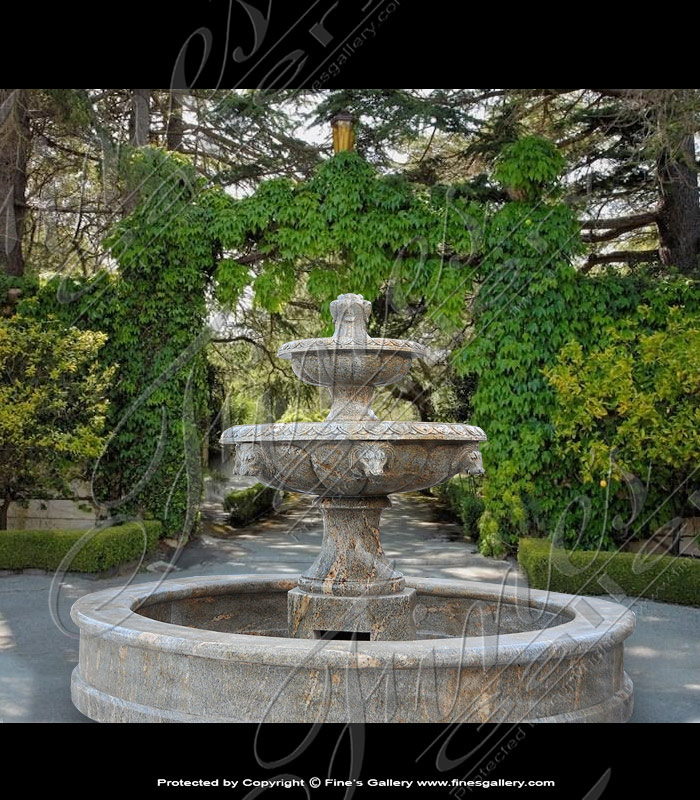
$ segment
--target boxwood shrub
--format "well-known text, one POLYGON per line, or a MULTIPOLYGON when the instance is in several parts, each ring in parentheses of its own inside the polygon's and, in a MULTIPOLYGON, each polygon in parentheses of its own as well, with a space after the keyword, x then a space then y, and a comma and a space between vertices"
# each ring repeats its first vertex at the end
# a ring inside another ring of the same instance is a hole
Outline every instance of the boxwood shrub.
POLYGON ((550 540, 525 538, 519 541, 518 560, 533 588, 582 595, 615 594, 617 585, 629 597, 646 597, 653 600, 688 605, 700 605, 700 559, 685 557, 646 555, 626 552, 619 553, 588 551, 568 551, 556 548, 552 550, 550 540))
POLYGON ((273 509, 273 501, 278 490, 257 483, 246 489, 232 491, 224 499, 224 510, 229 512, 229 523, 235 527, 242 527, 269 512, 273 509))
POLYGON ((85 540, 76 553, 68 567, 69 571, 86 572, 100 572, 122 563, 138 559, 144 553, 154 549, 162 529, 160 521, 150 521, 130 522, 98 530, 14 530, 0 531, 0 569, 17 569, 36 568, 50 570, 56 569, 73 546, 85 536, 85 540))

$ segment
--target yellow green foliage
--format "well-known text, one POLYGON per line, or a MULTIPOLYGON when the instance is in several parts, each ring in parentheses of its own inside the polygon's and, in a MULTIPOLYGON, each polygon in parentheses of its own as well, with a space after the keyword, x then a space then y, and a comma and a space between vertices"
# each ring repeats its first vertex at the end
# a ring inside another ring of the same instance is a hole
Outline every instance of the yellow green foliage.
POLYGON ((571 342, 562 349, 555 365, 544 372, 556 392, 556 404, 553 416, 558 450, 563 456, 574 456, 580 482, 613 498, 634 493, 636 507, 627 520, 618 519, 614 527, 626 530, 637 523, 643 505, 645 516, 659 508, 659 523, 675 513, 682 515, 686 499, 698 485, 696 472, 700 459, 700 315, 679 307, 667 307, 655 330, 649 330, 652 314, 650 306, 641 305, 634 316, 607 327, 597 343, 586 353, 579 342, 571 342))
POLYGON ((37 321, 16 316, 0 321, 0 371, 4 377, 0 389, 0 490, 5 501, 64 487, 66 480, 79 474, 89 460, 99 456, 105 441, 103 430, 107 408, 106 393, 114 369, 98 365, 97 356, 107 337, 103 333, 63 326, 56 320, 37 321))

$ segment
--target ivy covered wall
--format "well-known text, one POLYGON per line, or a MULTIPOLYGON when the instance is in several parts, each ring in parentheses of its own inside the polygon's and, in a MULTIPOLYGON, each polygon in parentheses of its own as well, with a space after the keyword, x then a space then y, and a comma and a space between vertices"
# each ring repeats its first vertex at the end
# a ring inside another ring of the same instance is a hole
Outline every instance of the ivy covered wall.
POLYGON ((162 521, 167 536, 189 535, 196 523, 202 483, 201 452, 207 417, 207 396, 205 350, 208 340, 206 298, 217 256, 211 230, 216 203, 228 202, 220 191, 205 188, 185 158, 147 147, 134 152, 132 168, 135 182, 140 186, 140 201, 132 213, 117 224, 106 244, 118 265, 118 270, 104 270, 88 281, 54 278, 43 287, 36 297, 23 303, 25 313, 59 316, 67 322, 108 334, 101 356, 106 363, 117 365, 111 390, 107 426, 110 435, 102 455, 96 461, 93 476, 93 495, 106 512, 127 518, 152 517, 162 521))

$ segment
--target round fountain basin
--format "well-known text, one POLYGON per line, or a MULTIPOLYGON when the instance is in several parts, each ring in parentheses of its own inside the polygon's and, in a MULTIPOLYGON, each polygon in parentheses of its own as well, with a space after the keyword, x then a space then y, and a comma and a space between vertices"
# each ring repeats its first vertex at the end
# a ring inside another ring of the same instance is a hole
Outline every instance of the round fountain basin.
POLYGON ((248 575, 184 579, 107 590, 82 597, 70 612, 80 631, 80 659, 72 678, 72 701, 87 717, 104 722, 498 722, 626 722, 632 711, 632 684, 623 669, 623 641, 634 629, 635 615, 618 604, 593 598, 510 588, 477 582, 406 578, 406 586, 417 589, 417 639, 409 641, 350 641, 286 638, 287 593, 298 581, 279 575, 248 575))

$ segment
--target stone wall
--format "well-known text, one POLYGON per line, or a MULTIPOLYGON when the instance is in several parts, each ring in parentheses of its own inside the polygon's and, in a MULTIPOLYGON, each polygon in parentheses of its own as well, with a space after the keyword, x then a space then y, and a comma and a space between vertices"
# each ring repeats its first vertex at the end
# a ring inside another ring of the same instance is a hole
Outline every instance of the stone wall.
POLYGON ((96 512, 86 500, 52 499, 35 499, 22 502, 11 502, 8 512, 8 529, 14 530, 91 529, 96 522, 96 512))
POLYGON ((674 543, 678 538, 678 554, 700 558, 700 517, 685 517, 680 526, 680 531, 674 528, 672 524, 668 524, 659 529, 653 536, 648 539, 629 543, 625 549, 634 552, 642 552, 652 555, 665 555, 673 553, 674 543))

